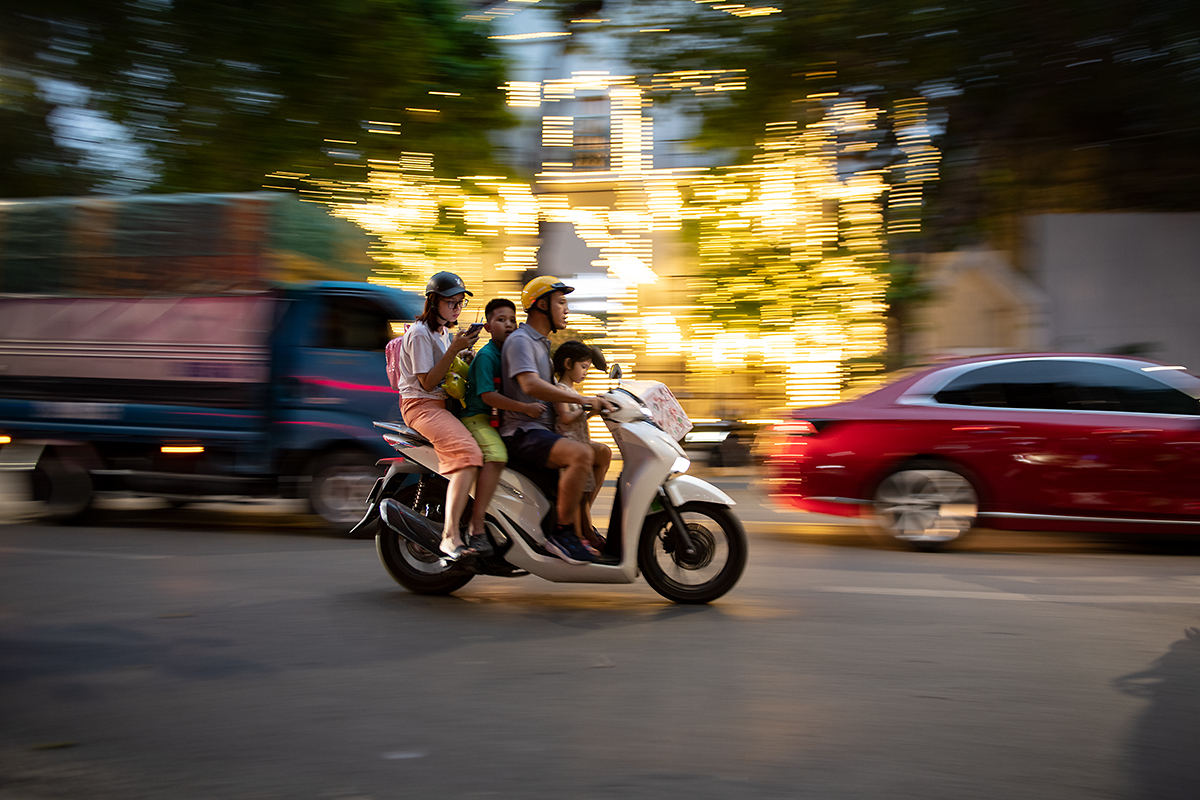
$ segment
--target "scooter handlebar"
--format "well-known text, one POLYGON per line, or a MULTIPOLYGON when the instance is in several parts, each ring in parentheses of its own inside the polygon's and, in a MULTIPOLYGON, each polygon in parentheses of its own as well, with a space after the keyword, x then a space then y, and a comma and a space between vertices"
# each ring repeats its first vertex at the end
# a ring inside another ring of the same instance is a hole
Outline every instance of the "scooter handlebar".
MULTIPOLYGON (((584 402, 579 405, 586 411, 591 412, 595 403, 584 402)), ((598 413, 602 418, 606 418, 610 415, 611 411, 610 409, 601 409, 598 413)))

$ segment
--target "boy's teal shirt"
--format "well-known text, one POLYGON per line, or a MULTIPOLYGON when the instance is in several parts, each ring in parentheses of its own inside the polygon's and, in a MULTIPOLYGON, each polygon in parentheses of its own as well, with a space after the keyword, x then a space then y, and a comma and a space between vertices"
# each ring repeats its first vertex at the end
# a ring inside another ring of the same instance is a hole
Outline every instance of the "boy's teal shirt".
POLYGON ((501 365, 501 348, 492 341, 488 341, 476 355, 469 367, 465 399, 465 407, 459 416, 464 418, 481 414, 491 414, 492 407, 488 405, 482 400, 481 395, 491 391, 499 391, 498 379, 500 375, 501 365))

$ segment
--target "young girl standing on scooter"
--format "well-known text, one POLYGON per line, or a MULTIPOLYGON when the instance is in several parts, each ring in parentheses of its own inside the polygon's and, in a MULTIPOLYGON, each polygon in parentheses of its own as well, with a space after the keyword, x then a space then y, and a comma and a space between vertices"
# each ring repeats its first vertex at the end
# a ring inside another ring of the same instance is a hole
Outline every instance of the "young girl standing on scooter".
POLYGON ((472 536, 465 542, 458 525, 471 489, 483 463, 481 451, 473 436, 446 406, 448 395, 441 385, 457 354, 474 346, 479 336, 479 328, 473 328, 452 337, 447 327, 456 324, 470 293, 460 277, 447 271, 433 275, 427 286, 424 310, 401 339, 392 340, 387 347, 387 365, 392 384, 399 390, 401 412, 405 423, 431 442, 449 484, 445 506, 445 518, 440 550, 450 561, 472 554, 487 555, 493 551, 486 536, 472 536))

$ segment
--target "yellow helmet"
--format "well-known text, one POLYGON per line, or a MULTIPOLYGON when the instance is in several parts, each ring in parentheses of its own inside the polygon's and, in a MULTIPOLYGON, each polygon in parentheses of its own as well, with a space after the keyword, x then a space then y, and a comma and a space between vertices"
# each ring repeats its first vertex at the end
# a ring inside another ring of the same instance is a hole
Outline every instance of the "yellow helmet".
POLYGON ((525 311, 529 311, 539 298, 553 291, 561 291, 566 294, 574 291, 574 287, 568 286, 561 282, 557 277, 549 276, 539 276, 526 283, 521 294, 522 305, 525 311))

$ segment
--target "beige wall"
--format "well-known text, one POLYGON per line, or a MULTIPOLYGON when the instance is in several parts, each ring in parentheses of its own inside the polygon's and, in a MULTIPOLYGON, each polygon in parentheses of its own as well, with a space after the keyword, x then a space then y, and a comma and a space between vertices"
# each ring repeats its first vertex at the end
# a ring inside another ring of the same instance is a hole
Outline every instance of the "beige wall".
POLYGON ((1041 214, 1025 219, 1021 270, 1015 269, 1012 254, 974 249, 928 256, 922 275, 934 296, 916 312, 916 322, 906 334, 907 351, 923 359, 1027 350, 1078 352, 1127 352, 1200 370, 1200 214, 1184 213, 1041 214))
POLYGON ((1037 350, 1045 347, 1044 295, 1033 283, 1015 271, 1005 253, 982 249, 930 255, 923 267, 923 278, 933 296, 917 310, 914 327, 907 334, 907 350, 923 360, 1004 352, 1037 350))

